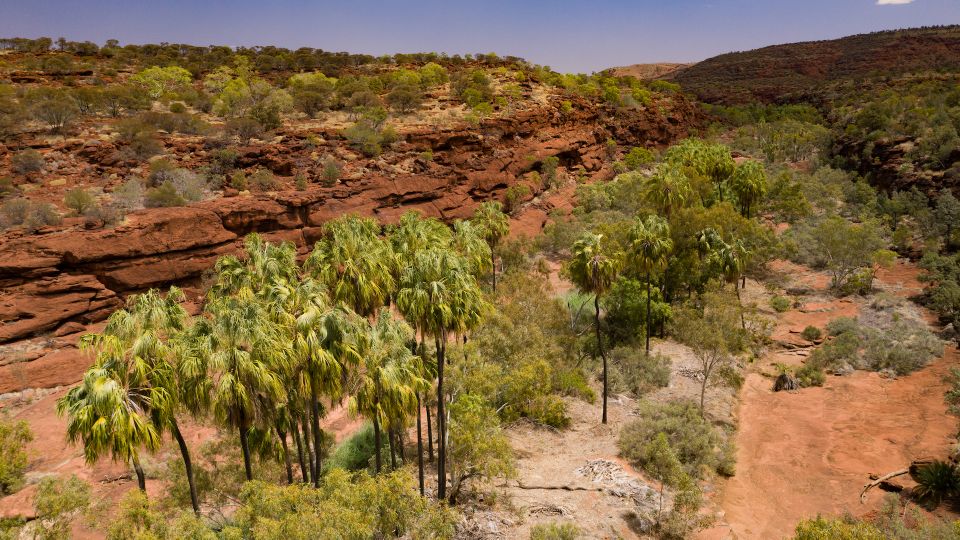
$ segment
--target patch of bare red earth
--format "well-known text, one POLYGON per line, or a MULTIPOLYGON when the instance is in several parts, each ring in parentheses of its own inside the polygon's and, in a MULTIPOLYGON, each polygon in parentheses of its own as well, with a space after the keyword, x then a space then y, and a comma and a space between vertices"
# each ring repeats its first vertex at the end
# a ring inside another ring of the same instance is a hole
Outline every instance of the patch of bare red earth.
MULTIPOLYGON (((946 457, 956 434, 956 420, 947 413, 943 395, 947 388, 944 378, 952 367, 960 365, 960 353, 950 345, 943 356, 922 370, 895 380, 885 379, 874 373, 859 371, 844 377, 828 377, 825 386, 800 391, 773 393, 771 380, 757 373, 748 374, 740 396, 736 475, 722 485, 718 503, 723 514, 717 526, 699 533, 700 539, 753 538, 772 539, 790 537, 799 521, 819 515, 867 515, 882 505, 883 492, 873 491, 862 505, 858 495, 872 473, 884 473, 901 468, 914 459, 927 456, 946 457)), ((774 335, 791 332, 810 324, 821 328, 833 318, 856 315, 856 305, 838 300, 803 313, 792 310, 779 319, 774 335)), ((917 267, 902 263, 877 273, 878 287, 899 296, 910 297, 922 290, 917 267)), ((797 266, 800 280, 822 291, 823 277, 797 266)))

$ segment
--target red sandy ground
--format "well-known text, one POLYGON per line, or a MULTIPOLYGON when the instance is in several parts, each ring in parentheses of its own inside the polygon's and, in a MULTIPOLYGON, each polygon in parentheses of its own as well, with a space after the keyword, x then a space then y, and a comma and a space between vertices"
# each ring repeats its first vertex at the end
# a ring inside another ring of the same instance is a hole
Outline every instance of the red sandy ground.
MULTIPOLYGON (((955 347, 949 347, 941 358, 914 374, 895 380, 882 379, 877 373, 859 372, 843 377, 829 377, 823 388, 811 388, 796 392, 773 393, 771 380, 755 372, 748 375, 740 397, 736 475, 725 483, 718 503, 723 512, 719 525, 700 534, 701 538, 758 538, 769 539, 789 537, 798 521, 821 514, 838 515, 847 512, 859 516, 880 507, 883 492, 872 492, 861 506, 858 496, 870 473, 883 473, 899 469, 920 456, 947 456, 956 432, 956 420, 946 413, 944 377, 951 367, 960 365, 960 355, 955 347)), ((821 327, 835 317, 852 315, 850 305, 839 301, 812 313, 789 312, 780 318, 775 335, 810 323, 821 327)), ((899 262, 895 267, 878 273, 879 286, 898 296, 909 297, 920 291, 917 268, 899 262)), ((809 271, 800 273, 809 286, 823 282, 809 271)))

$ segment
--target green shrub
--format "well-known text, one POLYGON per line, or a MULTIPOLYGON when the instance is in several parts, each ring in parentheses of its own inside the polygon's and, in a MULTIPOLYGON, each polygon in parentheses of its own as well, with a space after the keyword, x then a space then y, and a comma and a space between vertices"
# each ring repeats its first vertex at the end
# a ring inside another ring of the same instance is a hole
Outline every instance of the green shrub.
POLYGON ((146 207, 150 208, 159 207, 171 207, 182 206, 186 204, 186 200, 177 190, 171 181, 165 181, 160 186, 153 188, 147 190, 144 203, 146 207))
POLYGON ((249 177, 249 185, 254 189, 260 191, 269 191, 277 189, 279 183, 273 173, 267 169, 259 169, 249 177))
POLYGON ((371 121, 363 119, 343 131, 343 135, 350 145, 367 157, 371 157, 378 156, 382 151, 384 144, 387 144, 384 139, 384 135, 375 127, 371 121))
POLYGON ((821 386, 825 383, 826 377, 823 371, 823 369, 814 362, 808 361, 796 370, 795 376, 801 387, 806 387, 821 386))
POLYGON ((627 170, 635 171, 653 162, 655 158, 652 152, 646 148, 638 147, 634 147, 623 157, 623 163, 627 170))
POLYGON ((530 536, 530 540, 575 540, 582 537, 582 533, 578 527, 571 523, 552 523, 550 524, 542 524, 534 526, 531 530, 530 536))
POLYGON ((228 148, 214 149, 210 154, 210 173, 216 175, 227 175, 235 169, 239 156, 238 152, 234 149, 228 148))
POLYGON ((78 216, 83 215, 96 204, 96 200, 92 194, 86 190, 78 187, 70 190, 65 194, 64 203, 66 207, 73 211, 74 215, 78 216))
POLYGON ((169 111, 172 113, 179 114, 186 113, 186 105, 181 102, 172 102, 169 107, 169 111))
MULTIPOLYGON (((330 456, 324 462, 324 470, 328 471, 335 468, 352 471, 372 470, 375 453, 375 436, 372 424, 366 422, 356 433, 335 446, 330 456)), ((386 445, 385 434, 381 433, 384 448, 386 445)), ((384 454, 385 458, 384 462, 389 462, 389 454, 384 454)))
POLYGON ((44 162, 43 156, 37 151, 32 149, 27 149, 14 154, 11 160, 11 168, 15 173, 22 174, 26 174, 38 172, 43 168, 44 162))
POLYGON ((306 176, 303 172, 299 171, 295 174, 294 180, 294 184, 296 189, 300 191, 306 190, 308 186, 308 181, 306 176))
POLYGON ((131 178, 124 183, 111 194, 114 204, 121 210, 127 211, 137 209, 143 205, 144 193, 144 186, 142 181, 135 178, 131 178))
POLYGON ((24 222, 24 226, 31 231, 35 231, 46 226, 59 225, 62 220, 60 215, 52 204, 48 203, 36 203, 32 205, 24 222))
POLYGON ((9 195, 19 193, 19 189, 17 187, 10 178, 6 177, 0 177, 0 199, 9 195))
POLYGON ((770 304, 773 309, 779 313, 787 312, 792 307, 792 303, 789 298, 784 297, 780 296, 775 296, 770 300, 770 304))
POLYGON ((243 191, 247 190, 248 186, 248 182, 246 174, 242 171, 235 171, 230 177, 230 187, 239 191, 243 191))
POLYGON ((618 442, 621 455, 643 469, 648 465, 645 449, 647 444, 660 433, 664 433, 687 473, 694 477, 700 477, 706 469, 714 470, 721 474, 732 474, 733 464, 730 460, 733 453, 724 451, 723 447, 726 443, 713 426, 702 416, 698 405, 692 401, 685 400, 659 404, 644 402, 638 406, 637 414, 639 418, 628 423, 622 428, 618 442))
POLYGON ((21 198, 6 200, 0 208, 0 217, 2 217, 2 226, 9 227, 22 225, 26 219, 32 205, 29 200, 21 198))
POLYGON ((671 358, 658 354, 648 357, 642 348, 624 347, 618 347, 610 351, 610 360, 613 368, 608 375, 610 387, 615 391, 626 391, 638 397, 655 390, 669 385, 671 370, 671 358))
POLYGON ((338 161, 333 156, 326 156, 322 162, 322 166, 321 185, 325 187, 331 187, 335 185, 340 178, 342 173, 341 167, 338 161))
POLYGON ((27 423, 23 421, 12 422, 0 417, 0 496, 7 495, 16 491, 22 486, 28 458, 25 448, 28 443, 34 439, 27 423))
POLYGON ((859 324, 854 318, 846 317, 840 317, 829 321, 826 327, 829 336, 838 336, 845 333, 853 333, 857 332, 859 328, 859 324))
POLYGON ((507 188, 504 197, 504 212, 511 213, 517 211, 524 200, 531 195, 531 188, 525 184, 518 183, 507 188))
POLYGON ((821 329, 813 326, 808 326, 801 332, 801 336, 806 340, 810 342, 818 340, 822 337, 822 333, 821 329))
POLYGON ((263 125, 255 119, 247 117, 230 118, 225 124, 224 130, 227 135, 231 136, 235 136, 244 141, 254 138, 260 138, 266 131, 263 125))

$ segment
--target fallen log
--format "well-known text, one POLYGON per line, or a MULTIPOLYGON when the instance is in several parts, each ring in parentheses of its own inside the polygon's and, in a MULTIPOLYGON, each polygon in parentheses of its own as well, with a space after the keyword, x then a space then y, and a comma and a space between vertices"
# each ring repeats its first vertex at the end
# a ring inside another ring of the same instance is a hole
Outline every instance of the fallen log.
POLYGON ((888 481, 893 478, 907 474, 910 472, 910 468, 906 468, 883 475, 878 477, 872 481, 865 485, 860 495, 860 500, 861 504, 865 503, 867 493, 870 489, 888 481))

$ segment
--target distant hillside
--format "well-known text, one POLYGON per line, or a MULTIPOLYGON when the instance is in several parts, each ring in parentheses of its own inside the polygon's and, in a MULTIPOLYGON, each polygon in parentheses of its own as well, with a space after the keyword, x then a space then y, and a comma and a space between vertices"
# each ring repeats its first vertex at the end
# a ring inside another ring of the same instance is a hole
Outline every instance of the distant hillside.
POLYGON ((960 72, 960 25, 940 27, 888 31, 852 36, 835 40, 776 45, 746 52, 729 53, 712 58, 675 72, 664 77, 674 80, 706 102, 732 104, 754 101, 785 102, 812 91, 826 83, 932 70, 960 72))
POLYGON ((690 66, 692 64, 676 63, 653 63, 649 64, 637 64, 626 66, 611 68, 612 73, 617 76, 632 76, 638 79, 645 80, 650 80, 675 76, 678 71, 690 66))

